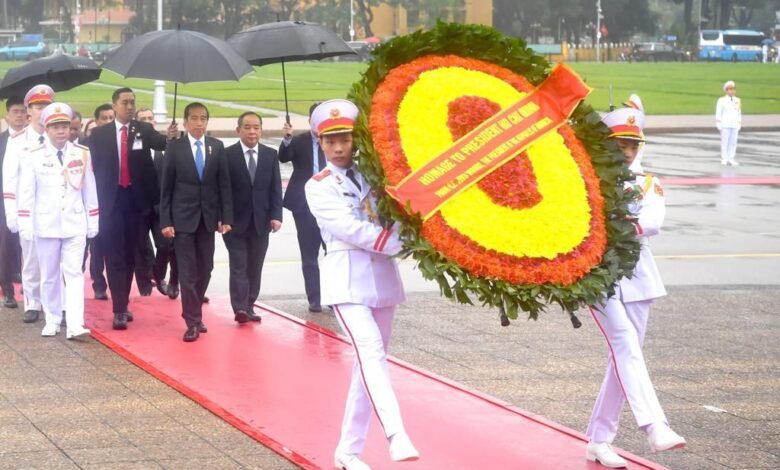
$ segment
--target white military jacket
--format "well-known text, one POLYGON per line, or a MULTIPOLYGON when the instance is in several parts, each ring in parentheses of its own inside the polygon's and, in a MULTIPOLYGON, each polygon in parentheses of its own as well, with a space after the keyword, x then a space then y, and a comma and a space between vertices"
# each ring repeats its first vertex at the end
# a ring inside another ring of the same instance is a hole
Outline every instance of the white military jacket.
POLYGON ((716 111, 716 123, 725 128, 735 128, 739 129, 741 126, 741 101, 737 96, 731 97, 727 95, 719 98, 717 102, 716 111))
POLYGON ((639 174, 631 184, 641 195, 641 199, 629 205, 629 209, 633 215, 637 217, 636 229, 641 245, 640 256, 631 278, 621 278, 618 282, 618 288, 615 295, 623 302, 631 302, 655 299, 666 295, 666 291, 649 245, 649 237, 656 235, 660 232, 665 214, 665 206, 662 186, 655 176, 648 174, 644 175, 639 174))
POLYGON ((30 149, 40 145, 40 136, 46 142, 49 138, 44 134, 38 134, 30 125, 9 137, 3 162, 2 172, 3 184, 3 200, 7 224, 8 228, 14 233, 18 231, 17 205, 19 190, 19 181, 22 164, 26 162, 20 158, 27 155, 30 149))
POLYGON ((63 163, 59 161, 56 149, 49 142, 31 149, 28 154, 21 157, 29 162, 22 167, 19 186, 20 190, 18 202, 19 226, 21 234, 30 233, 42 238, 67 238, 79 236, 95 236, 99 228, 99 208, 94 175, 89 151, 87 147, 67 142, 63 148, 63 163))
MULTIPOLYGON (((321 230, 321 235, 326 248, 326 255, 320 264, 321 302, 326 305, 353 303, 375 308, 396 305, 406 300, 396 261, 390 257, 401 250, 401 243, 395 230, 382 228, 376 214, 376 200, 367 182, 362 179, 360 190, 346 175, 346 170, 328 163, 325 169, 311 178, 305 185, 306 200, 321 230)), ((352 166, 357 178, 361 178, 356 166, 352 166)))

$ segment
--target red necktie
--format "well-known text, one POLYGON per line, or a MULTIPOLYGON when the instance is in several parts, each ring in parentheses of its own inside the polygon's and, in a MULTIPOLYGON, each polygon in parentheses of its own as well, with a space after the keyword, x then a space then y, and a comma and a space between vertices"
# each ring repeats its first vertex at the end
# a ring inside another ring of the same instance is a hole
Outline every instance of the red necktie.
POLYGON ((119 186, 126 189, 130 184, 130 173, 128 161, 127 132, 127 126, 122 126, 120 130, 121 134, 120 157, 120 165, 119 186))

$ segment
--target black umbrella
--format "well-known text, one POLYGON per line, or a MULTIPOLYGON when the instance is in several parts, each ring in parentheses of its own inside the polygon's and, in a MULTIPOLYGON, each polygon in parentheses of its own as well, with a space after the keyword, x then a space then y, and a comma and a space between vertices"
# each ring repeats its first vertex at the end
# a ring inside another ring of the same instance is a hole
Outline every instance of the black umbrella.
POLYGON ((318 24, 298 21, 285 21, 260 25, 239 32, 233 35, 228 41, 241 55, 253 65, 259 66, 277 63, 282 64, 285 105, 288 124, 289 117, 285 70, 284 62, 307 60, 319 60, 329 57, 352 54, 357 54, 339 36, 329 29, 318 24))
POLYGON ((129 41, 111 53, 102 66, 125 77, 145 78, 175 82, 173 122, 176 116, 176 102, 178 83, 185 83, 230 80, 238 80, 253 70, 250 64, 244 59, 226 42, 208 35, 197 32, 177 29, 150 32, 129 41))
POLYGON ((8 70, 0 85, 0 99, 8 98, 12 96, 24 96, 29 89, 39 84, 47 84, 55 91, 61 91, 68 90, 85 83, 98 79, 102 70, 93 60, 83 57, 60 54, 33 60, 22 65, 8 70))

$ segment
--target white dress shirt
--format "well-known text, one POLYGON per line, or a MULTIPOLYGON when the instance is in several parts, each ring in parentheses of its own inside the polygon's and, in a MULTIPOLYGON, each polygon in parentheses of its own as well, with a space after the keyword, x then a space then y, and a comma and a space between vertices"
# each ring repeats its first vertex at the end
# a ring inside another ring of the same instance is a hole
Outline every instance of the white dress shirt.
POLYGON ((246 146, 243 142, 239 140, 241 145, 246 166, 249 172, 249 153, 248 155, 249 150, 253 150, 255 159, 256 166, 259 166, 259 143, 255 145, 255 146, 251 148, 246 146))

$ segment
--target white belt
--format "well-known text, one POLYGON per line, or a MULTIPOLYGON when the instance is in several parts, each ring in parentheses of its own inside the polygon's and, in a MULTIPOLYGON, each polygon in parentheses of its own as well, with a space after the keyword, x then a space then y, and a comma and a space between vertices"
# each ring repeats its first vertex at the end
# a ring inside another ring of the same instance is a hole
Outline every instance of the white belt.
POLYGON ((344 241, 337 239, 335 239, 330 242, 325 244, 326 246, 326 253, 338 251, 361 250, 362 248, 344 241))

